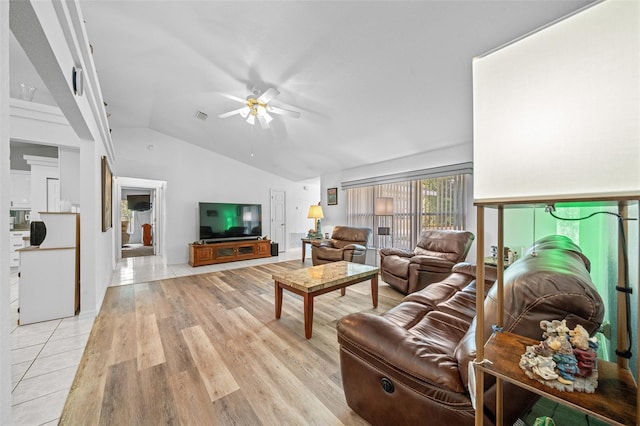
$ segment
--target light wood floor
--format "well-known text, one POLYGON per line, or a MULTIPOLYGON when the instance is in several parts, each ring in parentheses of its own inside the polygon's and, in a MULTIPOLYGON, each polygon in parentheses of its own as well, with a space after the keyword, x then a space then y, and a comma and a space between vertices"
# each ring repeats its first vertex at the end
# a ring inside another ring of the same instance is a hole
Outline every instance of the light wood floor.
POLYGON ((307 341, 304 336, 302 298, 285 290, 281 319, 275 320, 272 273, 306 266, 298 260, 109 288, 92 331, 60 421, 64 425, 161 425, 165 424, 204 425, 312 425, 358 425, 367 423, 349 409, 344 399, 341 382, 338 346, 335 327, 338 319, 349 313, 363 311, 384 312, 401 300, 403 296, 381 282, 378 309, 372 309, 369 280, 349 287, 343 298, 338 291, 315 297, 313 337, 307 341))

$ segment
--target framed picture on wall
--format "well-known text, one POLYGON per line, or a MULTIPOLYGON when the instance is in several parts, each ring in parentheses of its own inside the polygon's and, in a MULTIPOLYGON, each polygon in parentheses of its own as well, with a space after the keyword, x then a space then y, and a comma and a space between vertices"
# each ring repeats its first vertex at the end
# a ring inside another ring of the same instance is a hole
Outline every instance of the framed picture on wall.
POLYGON ((101 169, 102 173, 101 183, 102 195, 102 232, 105 232, 112 227, 112 181, 113 177, 106 156, 102 156, 102 165, 101 169))
POLYGON ((327 193, 327 204, 330 205, 337 205, 338 203, 337 188, 328 188, 327 193))

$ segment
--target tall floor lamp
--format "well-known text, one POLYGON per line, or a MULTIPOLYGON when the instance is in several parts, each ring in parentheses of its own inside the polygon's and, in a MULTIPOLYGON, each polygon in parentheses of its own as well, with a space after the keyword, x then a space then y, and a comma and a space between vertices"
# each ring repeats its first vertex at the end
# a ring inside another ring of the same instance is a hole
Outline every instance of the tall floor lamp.
POLYGON ((375 199, 374 212, 375 216, 383 218, 382 224, 385 226, 378 226, 377 231, 378 236, 391 236, 391 245, 393 245, 393 237, 391 231, 392 220, 393 216, 393 198, 389 197, 380 197, 375 199), (391 223, 388 223, 389 220, 391 223))

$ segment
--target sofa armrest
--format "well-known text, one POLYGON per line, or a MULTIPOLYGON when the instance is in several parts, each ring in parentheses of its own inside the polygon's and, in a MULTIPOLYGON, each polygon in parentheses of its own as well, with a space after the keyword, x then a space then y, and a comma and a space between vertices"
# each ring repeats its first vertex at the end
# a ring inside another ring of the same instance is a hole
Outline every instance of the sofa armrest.
POLYGON ((383 256, 397 255, 397 256, 410 258, 414 256, 415 254, 413 251, 409 250, 402 249, 396 248, 382 248, 379 253, 383 256))
POLYGON ((448 272, 452 269, 455 264, 454 262, 444 259, 436 257, 421 255, 416 255, 410 258, 410 263, 413 264, 418 265, 418 270, 427 270, 435 272, 448 272))
POLYGON ((332 241, 312 241, 311 244, 314 247, 328 247, 333 248, 334 246, 332 241))
MULTIPOLYGON (((457 272, 466 274, 473 277, 477 277, 477 265, 466 262, 459 262, 452 268, 452 272, 457 272)), ((485 274, 484 276, 485 282, 489 281, 494 282, 497 280, 497 267, 495 266, 485 264, 484 267, 485 274)))
POLYGON ((475 316, 465 336, 461 339, 454 352, 454 354, 458 362, 461 379, 465 387, 468 387, 469 372, 468 367, 469 363, 474 361, 476 357, 476 350, 475 333, 477 316, 476 318, 475 316))
POLYGON ((366 250, 366 247, 362 245, 358 244, 348 244, 342 249, 345 250, 364 251, 366 250))

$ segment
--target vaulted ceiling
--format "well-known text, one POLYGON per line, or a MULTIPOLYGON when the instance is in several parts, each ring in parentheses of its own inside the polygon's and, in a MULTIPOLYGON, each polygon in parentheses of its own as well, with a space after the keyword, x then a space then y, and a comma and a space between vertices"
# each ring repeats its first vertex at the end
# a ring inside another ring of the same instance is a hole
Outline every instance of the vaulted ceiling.
MULTIPOLYGON (((303 180, 344 169, 472 142, 472 88, 471 59, 580 8, 591 1, 516 1, 235 1, 132 1, 80 0, 115 141, 121 128, 134 127, 149 128, 293 180, 303 180), (245 98, 254 87, 262 91, 272 86, 281 93, 271 104, 301 111, 298 119, 275 114, 268 130, 249 124, 239 115, 220 120, 217 115, 243 106, 222 94, 245 98), (195 118, 197 110, 208 114, 206 122, 195 118)), ((16 41, 12 41, 12 81, 36 80, 24 67, 16 41)), ((47 103, 46 88, 39 88, 41 101, 47 103)))

